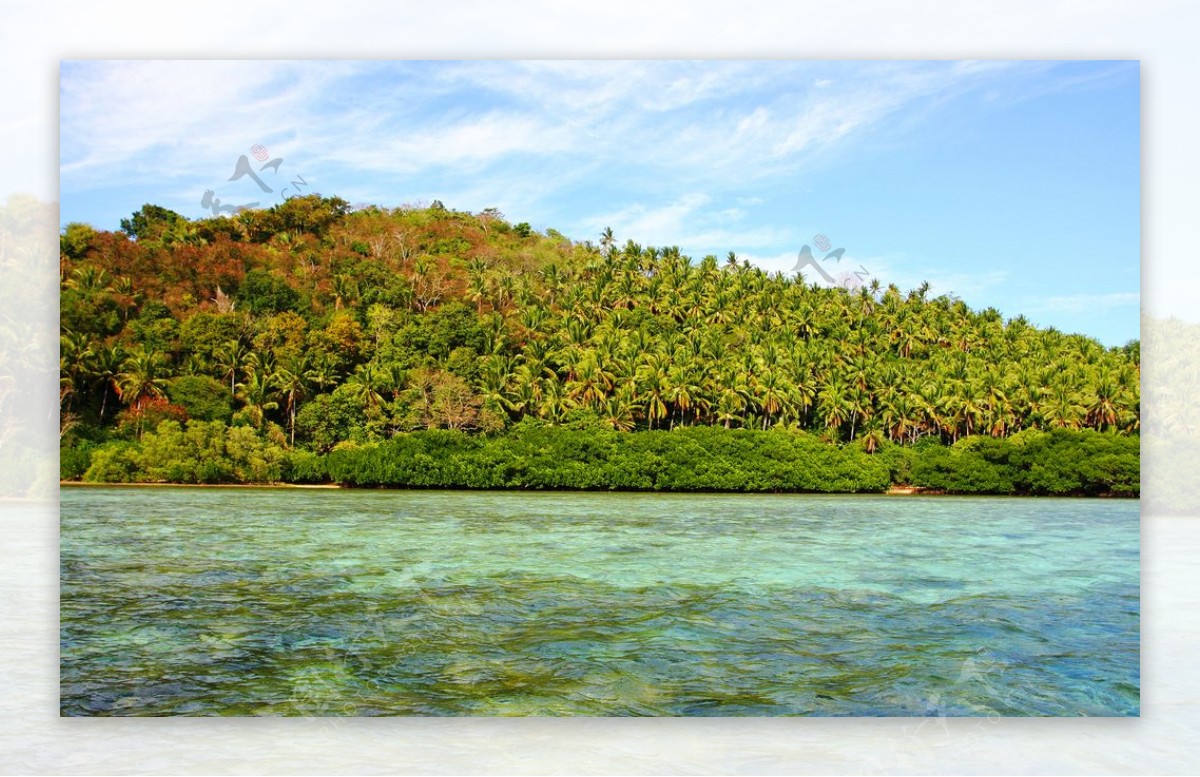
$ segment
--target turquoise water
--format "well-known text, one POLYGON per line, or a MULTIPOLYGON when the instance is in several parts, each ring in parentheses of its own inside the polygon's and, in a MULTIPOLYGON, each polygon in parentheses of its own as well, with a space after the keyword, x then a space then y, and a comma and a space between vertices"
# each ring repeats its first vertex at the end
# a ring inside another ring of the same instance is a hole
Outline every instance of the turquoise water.
POLYGON ((968 498, 216 489, 63 488, 61 502, 61 712, 65 715, 1135 715, 1139 712, 1139 518, 1137 501, 968 498))

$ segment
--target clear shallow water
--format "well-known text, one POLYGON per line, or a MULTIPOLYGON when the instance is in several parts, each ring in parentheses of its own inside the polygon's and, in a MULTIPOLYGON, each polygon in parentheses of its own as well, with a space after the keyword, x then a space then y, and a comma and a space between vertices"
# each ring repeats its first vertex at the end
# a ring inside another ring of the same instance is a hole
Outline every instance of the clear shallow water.
POLYGON ((679 495, 570 493, 64 488, 61 499, 61 712, 70 715, 1137 715, 1139 711, 1139 521, 1137 501, 839 496, 679 495))

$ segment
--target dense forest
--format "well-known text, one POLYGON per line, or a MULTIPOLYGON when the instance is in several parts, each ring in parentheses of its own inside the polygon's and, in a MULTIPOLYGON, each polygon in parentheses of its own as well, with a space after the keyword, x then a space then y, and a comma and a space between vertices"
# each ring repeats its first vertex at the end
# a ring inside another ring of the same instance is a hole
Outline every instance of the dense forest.
POLYGON ((1140 343, 1110 349, 1085 336, 1034 327, 1022 317, 1006 320, 994 309, 974 311, 959 299, 875 284, 853 292, 816 286, 802 277, 767 273, 732 254, 691 259, 675 248, 620 244, 609 229, 593 243, 509 222, 495 209, 472 214, 443 207, 351 208, 341 199, 312 195, 230 217, 193 220, 148 204, 110 232, 73 222, 60 234, 62 478, 102 481, 235 482, 285 481, 438 487, 611 488, 878 492, 894 482, 959 493, 1138 493, 1140 343))

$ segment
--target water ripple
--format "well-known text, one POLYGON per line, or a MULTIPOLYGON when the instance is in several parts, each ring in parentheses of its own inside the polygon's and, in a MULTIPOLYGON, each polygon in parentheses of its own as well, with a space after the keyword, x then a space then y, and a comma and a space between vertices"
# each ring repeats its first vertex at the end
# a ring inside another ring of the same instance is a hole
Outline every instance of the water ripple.
POLYGON ((61 707, 65 715, 1137 715, 1139 708, 1138 514, 1135 501, 649 495, 65 489, 62 496, 61 707))

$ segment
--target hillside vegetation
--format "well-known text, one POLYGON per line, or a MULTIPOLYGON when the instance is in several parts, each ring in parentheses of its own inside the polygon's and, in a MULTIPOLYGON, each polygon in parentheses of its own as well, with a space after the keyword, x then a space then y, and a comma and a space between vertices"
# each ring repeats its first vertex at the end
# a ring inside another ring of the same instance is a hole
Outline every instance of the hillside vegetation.
POLYGON ((350 209, 345 201, 313 195, 237 216, 193 221, 148 204, 111 232, 71 223, 61 235, 61 382, 63 477, 113 481, 250 482, 333 480, 349 484, 476 487, 878 491, 895 482, 965 493, 1137 493, 1140 347, 1106 348, 1091 338, 1035 326, 919 289, 874 286, 852 293, 757 269, 732 254, 691 259, 676 249, 620 244, 608 230, 594 244, 508 222, 499 212, 462 213, 441 206, 350 209))

